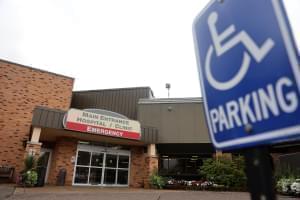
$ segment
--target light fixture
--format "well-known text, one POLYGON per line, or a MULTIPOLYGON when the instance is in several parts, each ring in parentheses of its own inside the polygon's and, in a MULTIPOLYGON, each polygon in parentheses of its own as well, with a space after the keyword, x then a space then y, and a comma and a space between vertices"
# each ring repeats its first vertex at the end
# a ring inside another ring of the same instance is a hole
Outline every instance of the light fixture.
POLYGON ((165 86, 168 91, 168 99, 170 96, 170 92, 171 84, 170 83, 166 83, 166 85, 165 86))

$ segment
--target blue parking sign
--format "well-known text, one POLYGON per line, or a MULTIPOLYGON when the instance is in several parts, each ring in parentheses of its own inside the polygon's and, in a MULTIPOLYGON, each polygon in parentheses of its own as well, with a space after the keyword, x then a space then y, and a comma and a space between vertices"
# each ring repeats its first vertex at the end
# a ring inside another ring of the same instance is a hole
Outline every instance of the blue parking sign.
POLYGON ((276 143, 284 141, 294 140, 300 137, 300 81, 299 58, 284 8, 281 0, 253 0, 249 1, 231 0, 212 0, 208 6, 195 18, 193 28, 200 83, 204 100, 206 117, 212 142, 216 148, 221 150, 234 149, 276 143))

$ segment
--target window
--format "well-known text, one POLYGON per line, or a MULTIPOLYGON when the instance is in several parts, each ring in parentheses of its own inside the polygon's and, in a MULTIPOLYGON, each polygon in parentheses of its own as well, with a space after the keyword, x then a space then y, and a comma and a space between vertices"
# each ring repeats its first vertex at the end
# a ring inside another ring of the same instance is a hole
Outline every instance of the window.
POLYGON ((189 155, 191 156, 183 155, 176 155, 168 156, 164 155, 160 157, 159 162, 159 174, 167 176, 198 176, 200 167, 204 164, 202 160, 205 158, 212 157, 207 155, 203 156, 197 155, 189 155))

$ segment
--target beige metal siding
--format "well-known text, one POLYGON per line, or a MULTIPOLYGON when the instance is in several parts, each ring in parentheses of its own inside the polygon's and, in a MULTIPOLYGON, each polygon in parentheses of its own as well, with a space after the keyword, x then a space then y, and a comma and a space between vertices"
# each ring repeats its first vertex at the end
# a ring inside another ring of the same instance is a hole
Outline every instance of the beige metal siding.
POLYGON ((210 143, 207 126, 205 120, 203 107, 202 103, 198 102, 199 103, 169 103, 139 104, 138 111, 138 119, 143 126, 147 126, 156 127, 158 130, 158 139, 157 143, 210 143))
POLYGON ((103 90, 87 91, 83 91, 73 92, 71 107, 81 109, 93 108, 109 110, 118 113, 122 114, 126 116, 131 119, 137 119, 137 104, 140 98, 150 98, 152 93, 151 88, 147 87, 141 87, 139 88, 127 88, 115 89, 103 90))

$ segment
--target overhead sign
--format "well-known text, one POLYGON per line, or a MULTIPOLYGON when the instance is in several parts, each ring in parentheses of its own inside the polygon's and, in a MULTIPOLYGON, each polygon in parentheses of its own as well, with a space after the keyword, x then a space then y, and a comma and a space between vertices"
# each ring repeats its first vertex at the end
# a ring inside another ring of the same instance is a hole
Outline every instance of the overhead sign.
POLYGON ((141 139, 141 132, 140 123, 137 121, 120 118, 95 113, 87 111, 75 109, 71 109, 67 112, 64 124, 65 128, 66 129, 70 130, 90 133, 108 136, 139 140, 141 139))
POLYGON ((193 27, 200 82, 204 99, 206 117, 212 142, 217 149, 232 149, 286 141, 300 137, 300 109, 299 100, 300 76, 298 56, 285 11, 281 0, 253 0, 249 1, 229 0, 212 0, 205 10, 198 15, 194 22, 193 27))

